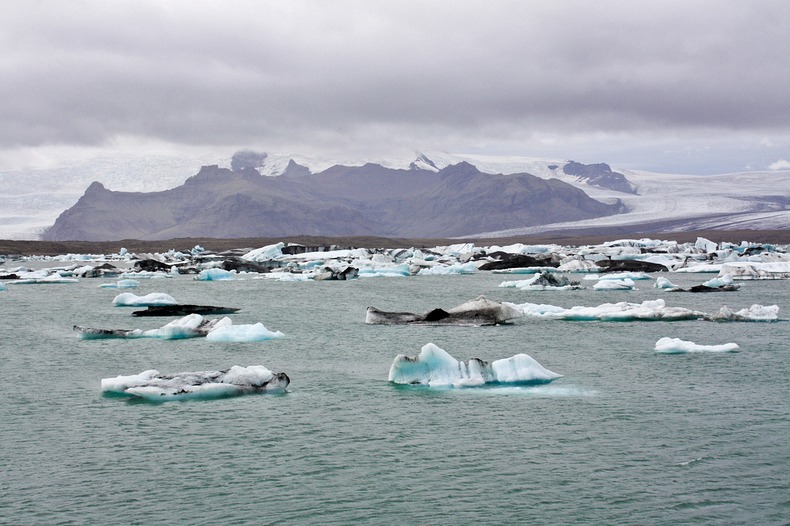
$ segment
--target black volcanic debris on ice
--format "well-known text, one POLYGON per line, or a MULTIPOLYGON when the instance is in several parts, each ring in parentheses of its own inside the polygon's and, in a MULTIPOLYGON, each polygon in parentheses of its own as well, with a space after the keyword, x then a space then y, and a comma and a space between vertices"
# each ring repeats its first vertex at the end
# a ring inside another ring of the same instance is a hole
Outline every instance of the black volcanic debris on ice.
POLYGON ((526 173, 506 175, 484 173, 465 161, 435 172, 422 169, 392 169, 375 164, 353 167, 337 165, 314 175, 294 162, 285 175, 266 178, 250 165, 259 159, 237 159, 237 171, 206 165, 181 186, 165 191, 145 193, 111 191, 95 181, 74 206, 62 213, 44 235, 43 240, 110 241, 124 239, 157 240, 185 237, 229 238, 298 235, 411 237, 434 238, 451 237, 559 222, 577 221, 612 215, 622 211, 622 203, 605 204, 593 199, 581 190, 556 179, 545 180, 526 173))

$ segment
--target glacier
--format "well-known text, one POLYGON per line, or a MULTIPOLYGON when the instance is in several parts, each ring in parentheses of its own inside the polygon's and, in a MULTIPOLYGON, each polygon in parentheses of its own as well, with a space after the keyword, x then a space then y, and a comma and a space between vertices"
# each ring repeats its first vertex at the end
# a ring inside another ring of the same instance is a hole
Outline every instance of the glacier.
POLYGON ((467 361, 458 361, 444 350, 432 343, 427 343, 416 357, 411 357, 401 354, 397 355, 391 366, 388 377, 389 381, 396 384, 423 385, 434 387, 474 387, 489 384, 540 384, 547 383, 562 376, 545 368, 527 354, 518 354, 509 358, 488 362, 474 358, 467 361))
POLYGON ((262 365, 256 365, 244 367, 235 365, 226 370, 217 371, 182 372, 170 375, 165 375, 154 369, 144 371, 136 375, 118 376, 101 380, 101 389, 105 394, 130 396, 158 402, 193 399, 209 399, 265 392, 283 392, 291 381, 285 372, 274 373, 262 365))
POLYGON ((730 343, 715 345, 700 345, 690 341, 685 341, 678 338, 673 338, 665 337, 658 340, 655 345, 655 350, 657 353, 670 354, 682 354, 694 352, 734 352, 738 351, 740 347, 737 343, 730 343))

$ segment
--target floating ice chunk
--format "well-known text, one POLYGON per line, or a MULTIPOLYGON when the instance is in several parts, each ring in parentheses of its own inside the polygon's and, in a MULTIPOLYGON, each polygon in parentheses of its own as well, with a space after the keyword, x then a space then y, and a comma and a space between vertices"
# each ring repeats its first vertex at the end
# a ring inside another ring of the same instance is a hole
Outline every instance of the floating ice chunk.
POLYGON ((205 399, 263 392, 282 392, 290 383, 289 377, 284 373, 274 373, 262 365, 248 367, 234 366, 224 371, 183 372, 171 375, 164 375, 155 370, 148 370, 136 375, 123 376, 101 379, 101 391, 110 394, 118 394, 139 397, 154 401, 166 401, 190 399, 205 399))
POLYGON ((466 263, 459 263, 448 265, 437 265, 430 267, 421 269, 417 275, 423 276, 424 275, 436 275, 459 274, 471 274, 477 272, 477 266, 472 262, 468 262, 466 263))
POLYGON ((139 288, 139 281, 132 279, 121 279, 115 283, 111 283, 99 285, 99 288, 128 289, 139 288))
POLYGON ((467 361, 458 361, 445 351, 432 343, 427 343, 416 357, 410 357, 400 354, 395 359, 389 371, 389 381, 398 384, 416 384, 434 386, 477 386, 493 383, 539 384, 549 382, 562 376, 545 368, 527 354, 518 354, 510 358, 488 362, 474 358, 467 361))
POLYGON ((722 307, 719 312, 709 318, 714 321, 777 321, 779 309, 777 305, 766 306, 755 304, 747 308, 742 309, 738 311, 733 311, 726 306, 722 307))
POLYGON ((782 279, 790 279, 790 263, 786 262, 739 262, 737 263, 728 263, 721 265, 720 274, 731 274, 735 279, 742 280, 782 279))
POLYGON ((621 281, 629 279, 632 280, 649 280, 652 278, 644 272, 631 272, 627 271, 625 272, 619 272, 602 274, 596 275, 592 274, 584 277, 585 280, 610 280, 621 281))
POLYGON ((181 339, 206 336, 212 329, 232 324, 231 318, 209 319, 197 314, 191 314, 182 318, 173 321, 157 329, 112 329, 90 328, 75 325, 73 329, 78 333, 81 339, 125 339, 148 338, 171 339, 181 339))
POLYGON ((278 330, 274 332, 269 330, 261 323, 237 325, 224 325, 211 330, 205 338, 210 341, 223 342, 251 342, 264 341, 274 339, 283 338, 284 334, 278 330))
POLYGON ((640 304, 623 302, 602 304, 596 307, 575 306, 569 309, 548 305, 538 305, 529 303, 509 305, 523 312, 526 316, 576 321, 668 321, 702 319, 706 317, 706 313, 679 307, 667 307, 663 299, 645 301, 640 304))
POLYGON ((8 289, 7 288, 3 283, 0 283, 0 291, 4 291, 8 289))
POLYGON ((685 341, 678 338, 673 338, 665 337, 658 340, 655 345, 655 351, 659 353, 670 354, 680 354, 694 352, 734 352, 738 351, 740 347, 737 343, 729 343, 717 345, 699 345, 690 341, 685 341))
POLYGON ((581 288, 578 282, 571 281, 566 277, 547 272, 542 272, 529 279, 523 280, 502 282, 498 287, 509 288, 517 288, 521 290, 572 290, 581 288))
POLYGON ((311 281, 311 275, 307 274, 287 272, 278 271, 280 272, 273 272, 259 275, 254 277, 253 279, 265 279, 286 282, 300 282, 311 281))
POLYGON ((256 262, 264 262, 278 259, 283 256, 282 249, 286 245, 282 242, 265 246, 261 248, 255 249, 241 256, 243 259, 256 262))
POLYGON ((401 264, 371 268, 361 268, 358 273, 359 277, 406 277, 411 275, 410 265, 403 263, 401 264))
POLYGON ((227 270, 221 269, 219 268, 203 269, 195 278, 195 280, 202 281, 214 281, 231 280, 235 279, 235 274, 227 270))
POLYGON ((625 278, 623 279, 605 279, 601 280, 593 286, 593 289, 598 291, 603 290, 632 290, 636 287, 634 281, 630 278, 625 278))
POLYGON ((655 288, 670 290, 679 290, 680 288, 669 280, 662 276, 658 276, 654 285, 655 288))
POLYGON ((150 293, 144 296, 138 296, 132 293, 123 293, 116 296, 113 301, 114 305, 119 306, 125 306, 140 307, 147 306, 170 305, 176 305, 178 302, 170 295, 163 293, 150 293))
POLYGON ((719 288, 726 287, 733 288, 737 288, 741 285, 734 284, 733 276, 730 274, 725 274, 707 281, 701 285, 712 288, 719 288))

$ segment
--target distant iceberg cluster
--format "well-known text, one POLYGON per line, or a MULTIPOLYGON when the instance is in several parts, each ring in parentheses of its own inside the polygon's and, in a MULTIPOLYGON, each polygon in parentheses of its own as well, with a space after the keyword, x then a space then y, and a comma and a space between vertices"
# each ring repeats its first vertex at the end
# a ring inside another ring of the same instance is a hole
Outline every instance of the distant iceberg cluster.
POLYGON ((538 384, 547 383, 562 376, 545 368, 527 354, 518 354, 512 357, 488 362, 474 358, 467 361, 459 361, 433 343, 427 343, 416 357, 411 357, 401 354, 396 357, 389 371, 388 381, 398 384, 421 385, 436 387, 476 387, 488 384, 538 384))

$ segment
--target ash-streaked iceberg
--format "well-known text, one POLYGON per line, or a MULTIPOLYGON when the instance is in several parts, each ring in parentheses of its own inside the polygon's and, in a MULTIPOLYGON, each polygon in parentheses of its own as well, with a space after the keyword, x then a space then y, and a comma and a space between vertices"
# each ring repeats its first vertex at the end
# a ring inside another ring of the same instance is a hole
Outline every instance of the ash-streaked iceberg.
POLYGON ((409 312, 394 312, 382 311, 373 307, 367 307, 365 323, 370 324, 411 324, 473 326, 498 325, 523 316, 522 312, 510 304, 497 302, 480 295, 479 297, 461 304, 446 311, 438 308, 423 314, 417 314, 409 312))
POLYGON ((144 307, 151 306, 174 305, 178 304, 177 300, 171 296, 165 293, 150 293, 144 296, 139 296, 132 293, 123 293, 116 296, 113 301, 115 306, 124 307, 144 307))
POLYGON ((290 379, 285 372, 274 373, 262 365, 255 365, 247 367, 233 366, 227 370, 215 371, 183 372, 169 375, 163 374, 156 370, 148 370, 136 375, 101 379, 101 389, 106 394, 131 396, 158 402, 192 399, 208 399, 266 392, 283 392, 290 383, 290 379))
POLYGON ((521 290, 537 291, 550 290, 573 290, 582 288, 578 281, 570 281, 567 277, 550 272, 539 272, 529 279, 512 281, 505 281, 500 283, 499 287, 508 288, 517 288, 521 290))
POLYGON ((81 339, 122 339, 155 338, 168 340, 201 337, 207 336, 210 331, 223 326, 232 325, 230 318, 205 318, 198 314, 191 314, 182 318, 173 321, 157 329, 114 329, 92 328, 75 325, 73 329, 81 339))
POLYGON ((491 384, 540 384, 547 383, 562 376, 545 368, 527 354, 518 354, 509 358, 489 362, 474 358, 467 361, 458 361, 444 350, 431 342, 422 347, 421 352, 416 356, 397 355, 389 371, 388 381, 398 384, 423 385, 434 387, 470 387, 491 384))
POLYGON ((737 343, 730 343, 715 345, 702 345, 689 341, 682 340, 678 338, 673 338, 665 337, 658 340, 655 345, 655 350, 657 353, 670 354, 682 354, 696 352, 717 352, 722 353, 733 352, 737 352, 740 348, 737 343))
POLYGON ((576 306, 568 309, 550 305, 541 305, 529 303, 519 304, 508 304, 524 313, 524 316, 567 320, 572 321, 670 321, 704 319, 706 315, 704 312, 696 311, 680 307, 668 307, 663 299, 658 299, 635 303, 622 302, 602 304, 596 307, 576 306))

